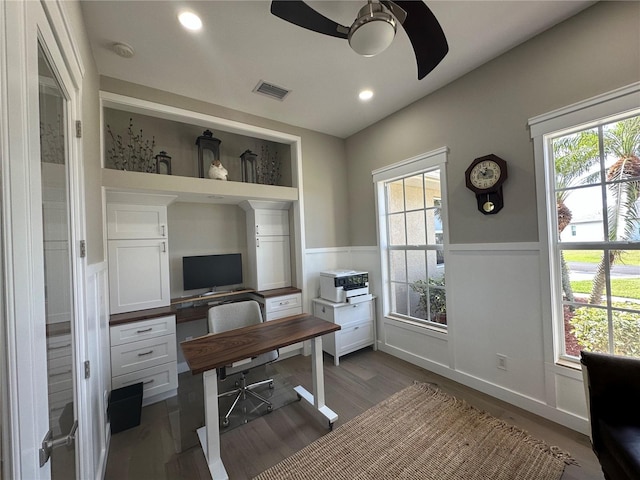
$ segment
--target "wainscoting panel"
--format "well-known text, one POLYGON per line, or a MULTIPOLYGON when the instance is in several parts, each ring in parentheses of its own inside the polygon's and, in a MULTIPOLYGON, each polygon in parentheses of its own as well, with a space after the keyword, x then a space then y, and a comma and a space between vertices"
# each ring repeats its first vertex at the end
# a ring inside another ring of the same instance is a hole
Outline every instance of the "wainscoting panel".
POLYGON ((107 417, 106 413, 111 374, 110 371, 108 315, 108 300, 107 295, 108 289, 107 265, 105 261, 97 264, 89 265, 86 270, 86 280, 87 336, 88 346, 87 350, 91 367, 90 385, 88 389, 91 415, 89 420, 92 442, 93 470, 96 480, 103 478, 105 473, 110 433, 107 428, 107 417))
POLYGON ((384 317, 379 253, 377 247, 352 247, 309 249, 305 252, 306 277, 305 282, 306 300, 305 311, 311 311, 309 301, 319 295, 319 275, 321 271, 339 268, 350 268, 369 271, 370 291, 376 295, 378 349, 583 433, 588 433, 586 406, 580 371, 554 364, 554 359, 544 356, 553 349, 544 343, 552 327, 550 318, 543 318, 543 296, 548 295, 542 287, 539 243, 527 243, 450 245, 447 254, 447 308, 448 332, 444 333, 406 322, 384 317), (504 357, 504 364, 499 363, 499 355, 504 357))

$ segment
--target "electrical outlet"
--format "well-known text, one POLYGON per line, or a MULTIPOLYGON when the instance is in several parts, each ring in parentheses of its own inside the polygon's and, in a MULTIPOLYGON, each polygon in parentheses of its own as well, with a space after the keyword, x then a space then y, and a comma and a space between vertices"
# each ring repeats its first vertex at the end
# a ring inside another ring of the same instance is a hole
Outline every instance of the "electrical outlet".
POLYGON ((497 354, 497 365, 496 365, 498 369, 507 370, 507 355, 497 354))

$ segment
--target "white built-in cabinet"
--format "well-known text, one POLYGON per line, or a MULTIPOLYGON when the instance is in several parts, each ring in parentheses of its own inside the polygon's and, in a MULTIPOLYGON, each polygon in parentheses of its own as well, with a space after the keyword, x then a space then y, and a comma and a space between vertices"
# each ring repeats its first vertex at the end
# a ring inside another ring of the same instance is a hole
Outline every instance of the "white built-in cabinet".
POLYGON ((107 241, 109 274, 110 312, 114 314, 166 306, 170 305, 169 253, 167 219, 167 205, 174 200, 175 196, 136 194, 117 192, 109 192, 107 198, 107 241))
POLYGON ((289 224, 289 212, 290 204, 286 202, 246 201, 239 204, 246 211, 248 263, 246 262, 249 272, 249 277, 245 283, 249 287, 259 291, 269 290, 291 286, 291 250, 289 224))
POLYGON ((143 406, 175 395, 178 387, 177 365, 176 322, 174 314, 167 316, 110 326, 112 389, 118 388, 137 383, 143 383, 143 406))

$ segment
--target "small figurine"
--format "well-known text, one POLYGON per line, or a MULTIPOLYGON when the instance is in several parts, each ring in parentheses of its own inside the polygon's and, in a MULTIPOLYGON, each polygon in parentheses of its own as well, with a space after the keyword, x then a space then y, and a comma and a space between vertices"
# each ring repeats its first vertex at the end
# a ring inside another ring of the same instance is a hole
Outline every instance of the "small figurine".
POLYGON ((220 160, 215 159, 217 160, 213 160, 209 168, 208 175, 209 179, 227 180, 228 172, 226 168, 221 164, 220 160))

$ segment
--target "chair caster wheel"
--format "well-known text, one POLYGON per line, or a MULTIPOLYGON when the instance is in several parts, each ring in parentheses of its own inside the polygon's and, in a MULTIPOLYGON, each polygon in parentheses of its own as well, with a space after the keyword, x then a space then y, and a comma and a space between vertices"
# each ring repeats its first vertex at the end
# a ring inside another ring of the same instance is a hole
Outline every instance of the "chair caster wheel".
POLYGON ((274 385, 273 382, 270 382, 268 387, 270 388, 268 389, 274 389, 274 385))
POLYGON ((297 399, 299 401, 301 401, 302 400, 302 396, 298 393, 296 393, 297 399))
POLYGON ((248 423, 248 419, 244 419, 243 423, 246 424, 248 423))
POLYGON ((272 405, 268 405, 266 409, 268 413, 272 412, 273 411, 273 407, 272 405))
POLYGON ((242 407, 242 413, 245 414, 247 413, 247 409, 246 407, 242 407))
POLYGON ((333 429, 333 423, 331 422, 329 422, 329 430, 332 431, 333 429))
POLYGON ((224 427, 228 427, 230 422, 228 418, 226 418, 221 421, 221 426, 224 427))

